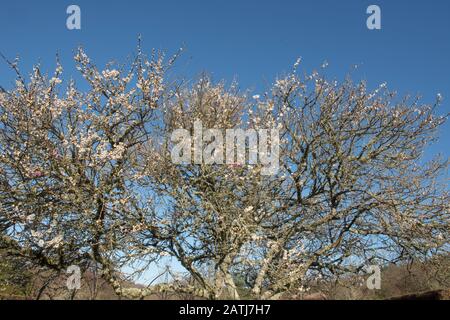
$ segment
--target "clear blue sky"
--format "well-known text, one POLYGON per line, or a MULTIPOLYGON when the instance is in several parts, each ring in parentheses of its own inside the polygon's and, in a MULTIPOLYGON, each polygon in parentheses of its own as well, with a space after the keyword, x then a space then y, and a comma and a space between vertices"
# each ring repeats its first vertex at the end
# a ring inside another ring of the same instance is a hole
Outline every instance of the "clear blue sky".
MULTIPOLYGON (((347 0, 263 1, 249 0, 155 1, 133 0, 121 1, 49 0, 43 1, 2 1, 0 8, 0 52, 11 58, 21 56, 23 71, 30 72, 32 64, 41 61, 45 69, 50 70, 54 67, 55 54, 59 53, 67 74, 71 72, 73 51, 79 45, 83 45, 91 57, 101 66, 112 58, 122 61, 135 50, 138 34, 142 35, 144 49, 158 48, 173 54, 180 46, 187 48, 177 68, 186 76, 194 76, 205 70, 212 73, 215 79, 231 80, 236 76, 242 88, 253 88, 257 93, 267 87, 277 75, 288 71, 298 56, 303 57, 303 68, 310 72, 325 60, 329 62, 328 74, 332 77, 343 78, 352 65, 359 64, 358 77, 366 79, 371 87, 386 81, 390 89, 396 89, 402 94, 422 94, 425 102, 433 102, 438 92, 444 96, 442 113, 450 112, 450 0, 425 1, 387 0, 347 0), (66 29, 66 7, 71 4, 80 5, 82 14, 82 29, 74 32, 66 29), (382 30, 369 31, 366 26, 366 9, 371 3, 381 6, 382 30)), ((440 152, 448 157, 450 147, 449 124, 440 131, 441 140, 427 154, 440 152)), ((0 85, 9 88, 15 76, 4 63, 0 63, 0 85)))
MULTIPOLYGON (((44 1, 2 1, 0 12, 0 51, 9 57, 21 56, 23 70, 28 72, 33 64, 40 61, 47 70, 53 69, 56 52, 60 53, 66 72, 73 72, 72 63, 73 50, 79 45, 83 45, 91 57, 101 65, 112 59, 124 60, 136 47, 138 34, 142 35, 145 50, 156 48, 172 53, 182 46, 187 49, 178 64, 178 69, 185 77, 208 71, 218 80, 223 78, 230 80, 236 76, 242 88, 264 90, 278 74, 288 71, 298 56, 303 57, 303 67, 309 72, 325 60, 329 62, 328 74, 332 77, 343 78, 352 65, 359 64, 358 76, 367 80, 372 87, 387 80, 389 87, 403 94, 422 94, 425 102, 432 102, 438 92, 444 96, 443 112, 450 112, 450 0, 424 1, 351 0, 341 1, 326 0, 280 1, 234 0, 170 1, 132 0, 122 1, 48 0, 44 1), (71 4, 79 4, 82 14, 82 29, 69 31, 66 27, 66 7, 71 4), (382 30, 368 30, 366 26, 366 9, 372 3, 381 7, 382 30)), ((450 140, 448 124, 441 133, 442 140, 434 150, 449 155, 450 140)), ((4 63, 0 63, 0 83, 7 88, 14 76, 4 63)))

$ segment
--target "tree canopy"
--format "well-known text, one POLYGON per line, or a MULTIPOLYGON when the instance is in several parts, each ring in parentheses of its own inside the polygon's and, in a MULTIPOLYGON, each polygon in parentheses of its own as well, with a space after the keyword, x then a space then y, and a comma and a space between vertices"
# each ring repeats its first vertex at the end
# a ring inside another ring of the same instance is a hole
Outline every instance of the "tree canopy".
POLYGON ((424 260, 449 250, 449 189, 443 178, 449 160, 436 157, 426 163, 422 154, 437 137, 437 129, 446 121, 446 115, 439 115, 440 96, 433 104, 424 104, 417 98, 400 98, 384 84, 371 91, 364 82, 329 80, 317 72, 301 76, 297 62, 289 75, 278 78, 265 95, 251 97, 248 91, 242 92, 235 83, 215 82, 203 74, 197 81, 170 81, 166 75, 177 58, 154 52, 149 58, 140 49, 130 65, 109 65, 101 71, 80 48, 75 55, 77 69, 84 79, 88 89, 79 90, 74 80, 63 81, 63 69, 59 62, 53 75, 44 75, 36 65, 28 78, 22 75, 16 62, 8 62, 17 75, 14 88, 0 90, 0 247, 10 255, 24 257, 33 264, 60 271, 76 264, 86 271, 94 263, 119 295, 138 298, 157 292, 175 291, 211 299, 240 297, 238 287, 245 287, 255 299, 274 299, 291 290, 302 287, 310 278, 360 272, 367 265, 404 261, 411 258, 424 260), (177 128, 194 132, 194 121, 201 121, 205 129, 257 129, 276 128, 279 133, 279 170, 271 175, 262 174, 262 164, 173 163, 171 153, 175 143, 170 136, 177 128), (124 288, 118 279, 123 268, 137 261, 146 268, 167 258, 177 259, 188 275, 188 280, 173 277, 172 281, 141 288, 124 288))

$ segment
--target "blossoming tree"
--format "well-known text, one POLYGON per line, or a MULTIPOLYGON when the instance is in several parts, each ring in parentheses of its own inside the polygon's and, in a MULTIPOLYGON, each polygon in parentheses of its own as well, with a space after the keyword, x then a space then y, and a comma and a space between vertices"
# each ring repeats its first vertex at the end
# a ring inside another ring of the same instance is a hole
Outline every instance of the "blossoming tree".
POLYGON ((72 80, 62 89, 62 68, 59 63, 53 76, 47 78, 36 66, 28 81, 21 75, 15 62, 9 64, 18 74, 15 88, 0 92, 0 214, 1 246, 10 254, 25 257, 37 265, 57 270, 76 264, 86 269, 94 264, 119 295, 138 299, 159 292, 179 292, 212 299, 241 297, 244 290, 254 298, 274 299, 303 286, 311 279, 359 272, 368 264, 402 261, 407 258, 425 259, 449 249, 449 196, 441 177, 448 160, 436 158, 426 164, 421 156, 446 118, 437 115, 437 105, 423 105, 417 100, 399 99, 383 85, 371 92, 364 83, 328 81, 316 72, 307 76, 298 76, 296 64, 292 73, 276 81, 269 93, 249 99, 247 92, 239 92, 236 85, 215 84, 205 75, 192 85, 167 81, 165 74, 174 61, 155 54, 149 60, 139 51, 129 68, 111 65, 101 72, 80 48, 75 58, 78 69, 89 87, 81 91, 72 80), (181 128, 193 132, 194 121, 201 121, 205 128, 229 129, 234 128, 278 128, 280 133, 279 157, 280 169, 271 176, 261 174, 261 165, 174 163, 171 158, 173 131, 181 128), (135 262, 144 262, 144 269, 159 263, 168 256, 179 262, 189 276, 188 282, 177 279, 144 288, 124 288, 120 280, 121 270, 135 262))

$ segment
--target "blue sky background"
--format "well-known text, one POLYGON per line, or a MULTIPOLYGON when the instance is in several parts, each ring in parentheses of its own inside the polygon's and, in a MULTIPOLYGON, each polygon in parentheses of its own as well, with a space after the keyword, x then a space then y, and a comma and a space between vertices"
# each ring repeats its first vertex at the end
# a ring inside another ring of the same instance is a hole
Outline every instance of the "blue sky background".
MULTIPOLYGON (((423 94, 423 102, 433 103, 438 92, 444 96, 441 113, 450 113, 450 0, 419 1, 355 0, 335 1, 331 0, 277 1, 246 0, 156 1, 133 0, 121 1, 86 1, 82 0, 64 1, 2 1, 0 8, 0 52, 12 59, 18 54, 21 58, 21 69, 28 74, 34 63, 40 62, 47 71, 54 69, 55 54, 59 53, 67 76, 75 72, 72 61, 73 51, 81 44, 99 66, 113 59, 123 62, 136 48, 138 34, 142 35, 144 49, 148 51, 152 48, 162 49, 171 54, 183 46, 186 50, 178 64, 178 71, 187 78, 205 71, 211 72, 215 80, 237 78, 242 88, 250 88, 259 93, 270 85, 278 74, 286 73, 300 55, 303 59, 302 68, 308 72, 320 66, 325 59, 330 63, 327 72, 329 78, 343 79, 355 63, 360 66, 355 76, 367 80, 370 88, 386 81, 390 89, 395 89, 401 94, 423 94), (66 7, 74 3, 81 7, 82 30, 71 30, 66 29, 66 7), (382 30, 368 30, 366 26, 366 9, 371 3, 381 6, 382 30)), ((439 152, 448 158, 450 149, 449 124, 440 131, 441 140, 430 149, 427 156, 439 152)), ((11 87, 15 75, 0 61, 0 86, 11 87)))
MULTIPOLYGON (((371 88, 387 80, 389 88, 397 90, 402 94, 422 94, 425 102, 432 102, 438 92, 445 96, 443 112, 449 112, 450 92, 450 0, 418 1, 356 0, 336 1, 330 0, 276 1, 238 0, 156 1, 146 0, 108 1, 96 0, 48 1, 2 1, 0 9, 0 52, 11 58, 21 56, 23 72, 30 72, 32 64, 40 61, 46 70, 53 70, 56 52, 60 54, 67 77, 73 71, 72 55, 77 46, 83 45, 90 56, 100 65, 114 59, 124 61, 136 48, 138 34, 142 35, 144 49, 158 48, 172 54, 182 46, 187 49, 178 63, 179 72, 188 77, 208 70, 216 80, 237 78, 242 88, 252 88, 255 92, 266 89, 277 75, 287 72, 300 55, 303 59, 303 68, 308 72, 320 66, 325 59, 329 62, 328 76, 342 79, 355 63, 361 66, 356 76, 366 79, 371 88), (79 4, 82 14, 82 30, 68 30, 66 26, 66 7, 71 4, 79 4), (381 6, 382 30, 368 30, 366 26, 366 9, 371 3, 381 6)), ((0 84, 9 88, 15 76, 4 63, 0 63, 0 84)), ((439 149, 447 155, 450 144, 447 125, 441 135, 443 141, 439 149)))

